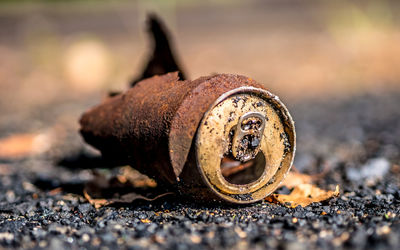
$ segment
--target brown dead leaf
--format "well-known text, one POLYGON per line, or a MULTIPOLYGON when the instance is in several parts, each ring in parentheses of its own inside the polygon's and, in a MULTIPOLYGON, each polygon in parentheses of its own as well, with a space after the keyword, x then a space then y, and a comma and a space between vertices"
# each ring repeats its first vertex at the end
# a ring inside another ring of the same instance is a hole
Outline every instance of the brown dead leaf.
POLYGON ((300 173, 301 172, 294 171, 290 171, 287 175, 284 180, 281 184, 280 186, 285 186, 290 189, 299 185, 304 184, 309 184, 313 182, 313 176, 300 173))
POLYGON ((309 205, 314 202, 319 202, 327 200, 331 198, 339 196, 339 186, 337 185, 334 191, 329 191, 323 190, 311 184, 301 184, 296 186, 291 193, 287 195, 281 194, 273 194, 265 199, 270 202, 279 203, 288 207, 293 208, 297 207, 299 205, 305 207, 309 205))
POLYGON ((169 192, 161 194, 153 198, 146 197, 142 195, 135 193, 128 193, 124 195, 123 194, 120 198, 102 199, 96 198, 92 198, 88 193, 86 189, 84 189, 83 192, 84 196, 89 202, 91 204, 96 208, 98 208, 109 205, 117 203, 131 203, 137 200, 154 201, 162 197, 173 194, 172 192, 169 192))
POLYGON ((88 200, 88 202, 94 206, 95 208, 99 208, 106 205, 111 204, 109 203, 111 202, 106 199, 102 199, 92 198, 88 193, 86 189, 84 189, 83 192, 84 197, 88 200))
POLYGON ((111 199, 112 203, 131 203, 136 200, 154 201, 160 198, 165 196, 175 194, 171 192, 167 192, 156 196, 154 198, 150 198, 136 193, 128 193, 124 195, 123 195, 119 198, 117 198, 111 199))
POLYGON ((120 169, 120 174, 116 176, 109 176, 105 173, 98 172, 94 172, 95 178, 85 184, 83 192, 84 196, 95 208, 99 208, 105 206, 117 203, 131 203, 137 200, 153 201, 160 198, 174 193, 168 192, 161 193, 163 191, 155 189, 156 185, 155 181, 146 176, 142 175, 138 171, 134 170, 130 167, 127 166, 120 169), (144 194, 141 193, 145 190, 144 194), (151 192, 146 192, 146 190, 151 192))
POLYGON ((116 176, 119 182, 123 183, 127 183, 128 182, 135 187, 140 188, 155 188, 158 184, 152 179, 147 176, 142 174, 136 170, 129 166, 125 166, 120 168, 121 172, 121 174, 116 176))
POLYGON ((329 171, 331 168, 330 164, 326 163, 325 162, 322 172, 315 174, 310 175, 301 173, 297 168, 293 165, 290 172, 287 175, 284 180, 280 185, 281 188, 281 186, 285 186, 290 189, 295 187, 301 184, 309 184, 324 177, 325 175, 329 173, 329 171))
POLYGON ((55 188, 49 191, 48 194, 52 196, 59 194, 64 190, 60 187, 56 187, 58 188, 55 188))
POLYGON ((40 134, 31 133, 33 134, 26 133, 28 134, 18 134, 12 135, 8 137, 0 139, 0 157, 7 158, 14 158, 25 157, 31 155, 42 153, 50 147, 49 138, 48 134, 40 134))

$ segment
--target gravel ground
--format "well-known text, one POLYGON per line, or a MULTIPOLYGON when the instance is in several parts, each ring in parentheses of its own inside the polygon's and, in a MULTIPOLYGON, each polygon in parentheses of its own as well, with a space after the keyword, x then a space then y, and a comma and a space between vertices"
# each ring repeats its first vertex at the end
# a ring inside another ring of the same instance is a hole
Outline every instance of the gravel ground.
MULTIPOLYGON (((316 182, 319 187, 332 189, 337 183, 341 187, 341 196, 323 203, 315 203, 308 207, 287 208, 279 205, 262 202, 248 206, 223 206, 195 204, 188 201, 180 201, 179 197, 165 197, 153 202, 137 201, 130 205, 104 207, 96 209, 80 194, 82 187, 93 175, 90 170, 70 170, 55 163, 55 159, 81 151, 82 145, 74 129, 69 129, 67 135, 51 153, 16 160, 0 159, 0 248, 42 248, 63 249, 94 248, 111 249, 120 248, 143 249, 198 249, 202 248, 219 249, 233 248, 238 249, 260 248, 285 249, 345 248, 358 249, 372 248, 387 249, 400 249, 400 93, 364 96, 353 98, 307 102, 288 106, 297 124, 298 152, 295 164, 298 170, 308 173, 327 173, 316 182)), ((3 135, 9 130, 15 130, 16 124, 2 123, 0 130, 3 135)), ((65 111, 65 106, 55 105, 49 109, 65 111)), ((72 123, 78 118, 72 115, 72 119, 64 119, 72 123)), ((279 192, 289 192, 282 187, 279 192)), ((35 118, 25 117, 30 121, 35 118)))

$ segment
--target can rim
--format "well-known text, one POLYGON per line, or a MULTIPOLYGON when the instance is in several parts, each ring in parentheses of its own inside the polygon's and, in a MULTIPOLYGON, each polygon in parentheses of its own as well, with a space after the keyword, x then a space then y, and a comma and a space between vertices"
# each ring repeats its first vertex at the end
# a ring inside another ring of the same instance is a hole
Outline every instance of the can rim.
POLYGON ((212 110, 219 104, 228 98, 238 94, 247 94, 257 95, 266 100, 276 111, 279 115, 285 131, 289 133, 291 149, 289 153, 281 158, 281 167, 276 171, 271 179, 275 178, 272 182, 268 181, 255 190, 248 193, 250 194, 261 191, 262 195, 258 195, 259 198, 247 200, 245 199, 241 199, 240 196, 232 195, 224 193, 210 181, 210 179, 203 170, 200 162, 199 161, 199 133, 196 133, 195 140, 196 164, 202 179, 211 189, 215 194, 223 200, 234 203, 245 204, 256 202, 270 195, 279 185, 285 178, 290 169, 293 164, 296 148, 296 134, 293 120, 287 108, 277 96, 264 89, 258 88, 251 86, 242 86, 226 92, 217 98, 209 107, 203 115, 199 124, 198 130, 212 110), (279 174, 282 176, 278 180, 274 177, 279 174), (290 157, 289 161, 286 160, 290 157), (283 171, 282 173, 278 171, 283 171))

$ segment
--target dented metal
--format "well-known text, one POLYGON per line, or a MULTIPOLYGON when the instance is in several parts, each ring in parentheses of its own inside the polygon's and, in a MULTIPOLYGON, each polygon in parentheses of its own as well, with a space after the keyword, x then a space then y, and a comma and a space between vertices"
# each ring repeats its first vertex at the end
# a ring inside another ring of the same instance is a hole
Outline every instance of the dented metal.
POLYGON ((291 116, 279 98, 265 90, 262 86, 253 80, 243 76, 224 74, 200 78, 193 81, 179 81, 177 73, 171 73, 161 76, 157 76, 141 81, 125 93, 109 99, 84 114, 81 120, 81 132, 86 141, 100 150, 104 157, 119 164, 129 164, 143 173, 155 178, 158 182, 169 186, 188 196, 206 201, 222 201, 234 203, 251 203, 264 198, 276 189, 291 167, 295 151, 295 131, 291 116))

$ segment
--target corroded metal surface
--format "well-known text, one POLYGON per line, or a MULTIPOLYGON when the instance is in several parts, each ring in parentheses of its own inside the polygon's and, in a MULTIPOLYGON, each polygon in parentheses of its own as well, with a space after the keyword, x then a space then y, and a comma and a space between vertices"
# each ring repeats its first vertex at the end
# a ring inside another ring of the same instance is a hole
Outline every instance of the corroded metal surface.
POLYGON ((157 76, 141 81, 125 93, 109 99, 84 114, 81 120, 81 132, 86 141, 102 151, 103 156, 120 164, 129 164, 143 173, 155 178, 158 182, 174 186, 182 193, 204 200, 226 201, 236 203, 250 203, 261 199, 272 192, 284 178, 292 163, 295 150, 295 135, 293 122, 287 110, 277 97, 264 90, 262 86, 251 79, 243 76, 224 74, 200 78, 193 81, 179 81, 177 73, 171 73, 161 76, 157 76))

